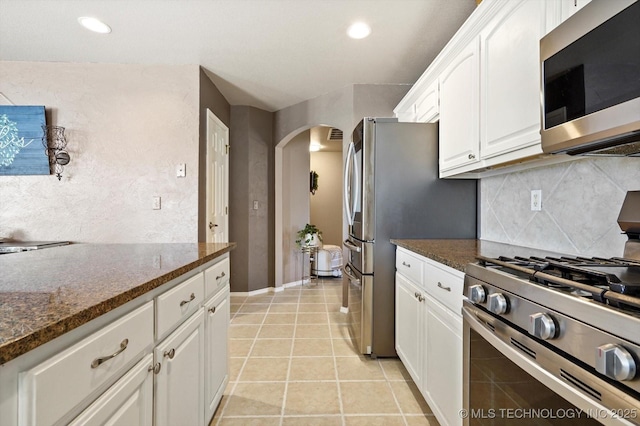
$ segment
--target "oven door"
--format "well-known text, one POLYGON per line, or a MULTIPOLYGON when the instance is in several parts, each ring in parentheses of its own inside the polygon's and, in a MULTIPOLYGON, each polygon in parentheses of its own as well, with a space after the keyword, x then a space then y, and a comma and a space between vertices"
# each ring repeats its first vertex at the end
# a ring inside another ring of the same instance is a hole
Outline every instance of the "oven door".
POLYGON ((550 424, 575 425, 602 424, 640 424, 640 400, 623 392, 598 376, 476 306, 465 300, 463 307, 463 409, 460 413, 465 425, 550 424))

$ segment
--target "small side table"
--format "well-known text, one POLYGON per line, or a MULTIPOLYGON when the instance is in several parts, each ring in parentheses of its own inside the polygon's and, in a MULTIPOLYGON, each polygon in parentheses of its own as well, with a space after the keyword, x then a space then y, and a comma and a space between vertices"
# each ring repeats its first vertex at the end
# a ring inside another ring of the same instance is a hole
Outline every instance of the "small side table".
POLYGON ((318 246, 301 246, 302 258, 302 275, 301 282, 304 286, 305 280, 309 279, 309 284, 312 284, 315 278, 317 284, 318 275, 313 273, 313 263, 315 262, 316 258, 319 248, 318 246), (306 273, 305 268, 305 264, 308 264, 308 273, 306 273))

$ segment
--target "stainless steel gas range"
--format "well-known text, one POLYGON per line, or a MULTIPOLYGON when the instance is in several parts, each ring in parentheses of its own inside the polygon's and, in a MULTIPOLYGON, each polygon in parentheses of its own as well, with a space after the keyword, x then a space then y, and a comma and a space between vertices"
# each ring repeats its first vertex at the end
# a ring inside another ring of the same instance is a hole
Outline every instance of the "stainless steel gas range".
POLYGON ((617 258, 606 259, 596 258, 543 256, 539 257, 518 257, 478 258, 479 263, 467 265, 464 289, 466 297, 463 307, 464 331, 464 406, 466 411, 460 412, 466 424, 511 424, 517 421, 532 424, 585 424, 589 422, 609 424, 640 424, 640 261, 617 258))

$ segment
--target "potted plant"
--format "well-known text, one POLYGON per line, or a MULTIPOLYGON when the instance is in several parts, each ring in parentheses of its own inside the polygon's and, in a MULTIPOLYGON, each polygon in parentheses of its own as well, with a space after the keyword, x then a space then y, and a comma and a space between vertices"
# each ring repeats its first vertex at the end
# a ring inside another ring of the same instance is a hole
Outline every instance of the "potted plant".
POLYGON ((300 248, 301 247, 320 246, 322 241, 322 232, 315 225, 307 223, 303 229, 297 231, 297 237, 296 242, 300 248))

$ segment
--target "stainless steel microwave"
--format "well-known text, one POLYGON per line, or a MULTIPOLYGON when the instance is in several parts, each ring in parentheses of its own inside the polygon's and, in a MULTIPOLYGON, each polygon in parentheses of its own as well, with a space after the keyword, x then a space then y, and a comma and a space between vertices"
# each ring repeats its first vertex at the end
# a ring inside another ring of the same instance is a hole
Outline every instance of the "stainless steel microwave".
POLYGON ((540 40, 541 68, 541 130, 542 150, 547 153, 563 153, 578 155, 640 156, 640 0, 594 0, 540 40))

